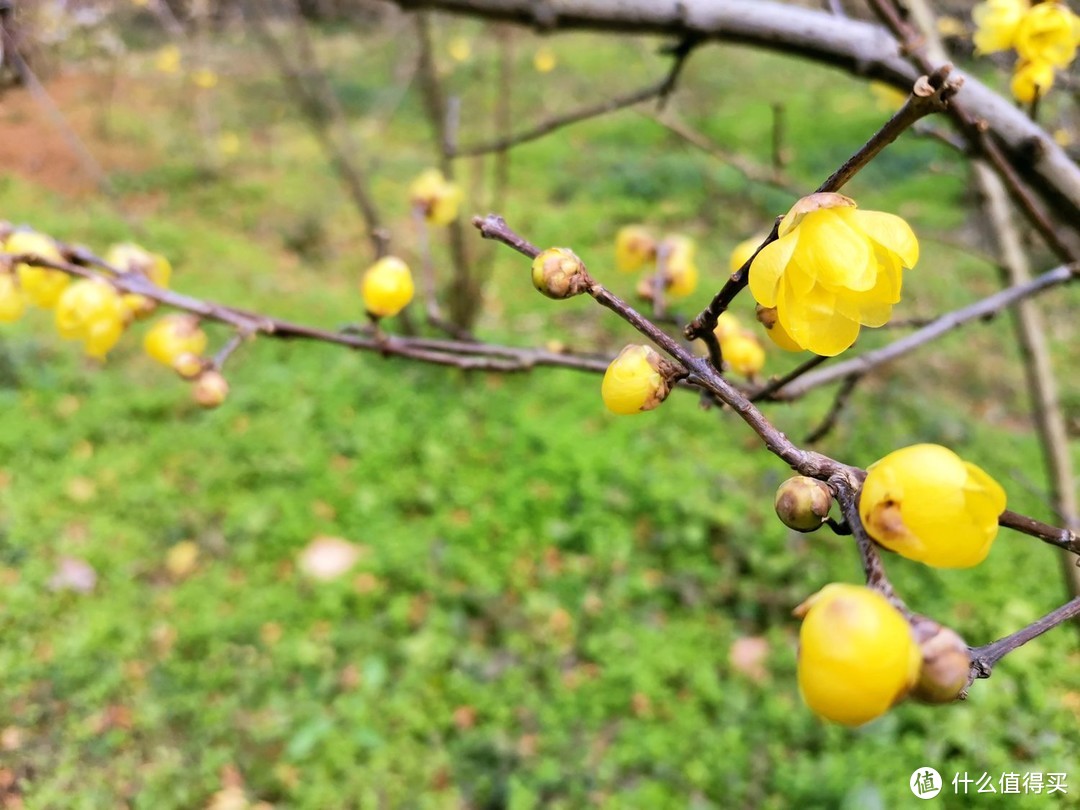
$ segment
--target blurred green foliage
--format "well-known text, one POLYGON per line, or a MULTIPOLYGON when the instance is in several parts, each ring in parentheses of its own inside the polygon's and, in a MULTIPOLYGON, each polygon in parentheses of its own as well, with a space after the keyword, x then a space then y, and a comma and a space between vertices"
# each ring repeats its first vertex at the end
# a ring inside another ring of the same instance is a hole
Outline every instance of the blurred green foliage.
MULTIPOLYGON (((0 388, 0 730, 7 729, 0 764, 21 779, 26 808, 204 807, 229 783, 276 807, 558 808, 907 807, 911 771, 929 765, 946 775, 1067 770, 1076 760, 1080 687, 1074 634, 1062 628, 1010 657, 962 703, 938 709, 905 705, 859 731, 825 726, 801 705, 795 685, 795 604, 829 580, 858 581, 858 558, 844 537, 789 534, 771 513, 772 494, 786 473, 733 415, 701 410, 693 396, 677 395, 653 414, 619 419, 602 411, 596 379, 551 370, 507 378, 417 366, 322 346, 261 340, 242 348, 227 368, 233 396, 218 412, 199 412, 184 383, 140 355, 138 327, 103 369, 92 368, 52 334, 48 314, 35 313, 6 333, 4 348, 19 381, 0 388), (364 549, 356 568, 335 582, 314 582, 297 569, 298 554, 317 536, 342 536, 364 549), (49 588, 61 557, 87 561, 99 578, 89 594, 49 588), (186 540, 199 548, 192 571, 169 570, 168 551, 186 540), (739 661, 746 639, 766 645, 760 663, 739 661)), ((214 159, 217 140, 194 131, 191 92, 181 79, 153 74, 151 52, 134 52, 108 130, 144 155, 146 166, 114 177, 123 205, 139 213, 142 243, 171 257, 180 290, 333 327, 359 318, 355 284, 367 251, 357 219, 311 136, 252 45, 223 36, 207 53, 224 78, 209 101, 219 129, 240 135, 240 154, 214 159)), ((535 243, 571 244, 610 285, 629 293, 634 281, 608 269, 614 229, 634 220, 699 238, 705 283, 686 311, 703 304, 724 276, 728 251, 792 202, 698 153, 630 110, 560 132, 513 152, 506 218, 535 243)), ((1003 481, 1013 508, 1047 517, 1045 486, 1006 318, 970 328, 866 381, 822 450, 859 465, 915 440, 944 442, 1003 481)), ((791 181, 809 190, 869 136, 885 115, 863 85, 834 73, 732 47, 709 47, 694 55, 675 103, 687 119, 725 145, 767 162, 772 102, 785 104, 791 181)), ((961 160, 929 141, 906 137, 849 187, 862 206, 903 212, 924 236, 924 260, 908 277, 899 317, 937 313, 995 288, 996 272, 973 255, 933 240, 971 232, 961 160)), ((405 184, 433 160, 418 100, 393 78, 405 54, 390 30, 364 35, 337 29, 318 44, 365 147, 398 250, 415 261, 405 184)), ((987 563, 973 571, 935 571, 890 556, 889 571, 908 602, 979 644, 1021 626, 1063 600, 1056 556, 1033 539, 1004 533, 987 563)), ((654 42, 619 42, 576 34, 551 40, 560 61, 552 74, 531 73, 534 37, 516 34, 515 123, 653 80, 665 67, 654 42)), ((519 345, 556 340, 616 350, 632 333, 587 302, 552 303, 533 295, 521 258, 498 250, 480 334, 519 345)), ((132 233, 106 198, 76 202, 12 176, 0 182, 2 211, 63 239, 103 247, 132 233)), ((495 37, 476 24, 446 22, 438 37, 470 36, 475 57, 445 77, 464 102, 462 143, 488 136, 495 37)), ((825 391, 795 405, 767 407, 784 431, 804 436, 830 405, 825 391)), ((476 208, 488 176, 467 162, 465 182, 476 208)), ((1058 325, 1052 337, 1067 363, 1074 333, 1058 325)), ((1004 798, 973 794, 949 806, 994 806, 1004 798)), ((1078 303, 1071 292, 1055 295, 1052 314, 1078 303)), ((1008 806, 1043 807, 1045 796, 1018 796, 1008 806)), ((798 361, 772 351, 770 373, 798 361)), ((860 345, 877 346, 891 336, 867 332, 860 345)))

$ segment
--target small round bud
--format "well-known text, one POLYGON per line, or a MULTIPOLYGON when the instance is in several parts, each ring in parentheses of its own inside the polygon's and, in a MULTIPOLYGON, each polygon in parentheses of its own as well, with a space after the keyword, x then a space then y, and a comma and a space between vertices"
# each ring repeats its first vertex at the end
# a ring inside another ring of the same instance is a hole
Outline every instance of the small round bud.
POLYGON ((555 247, 542 251, 532 262, 532 281, 536 289, 549 298, 562 299, 578 295, 587 291, 592 282, 585 269, 583 262, 570 249, 555 247))
POLYGON ((203 358, 191 352, 186 352, 177 356, 173 362, 172 367, 182 379, 189 380, 194 380, 200 377, 207 368, 207 361, 203 358))
POLYGON ((146 333, 144 340, 144 348, 153 359, 164 365, 171 367, 178 356, 185 353, 201 355, 207 347, 207 337, 200 327, 199 317, 190 314, 172 313, 159 318, 146 333))
POLYGON ((800 691, 806 704, 817 714, 831 721, 850 726, 861 725, 883 714, 906 696, 918 678, 921 655, 908 622, 884 596, 863 586, 833 583, 812 596, 794 611, 804 619, 800 630, 797 674, 800 691))
POLYGON ((720 340, 721 349, 725 363, 729 369, 749 379, 755 377, 763 367, 766 359, 764 350, 759 341, 753 335, 742 333, 737 333, 720 340))
POLYGON ((911 697, 923 703, 936 704, 949 703, 963 696, 971 680, 971 658, 968 646, 956 632, 924 617, 914 620, 913 629, 922 657, 919 679, 911 693, 911 697))
POLYGON ((795 476, 782 483, 776 493, 774 504, 777 515, 786 526, 800 532, 813 532, 821 526, 828 514, 832 504, 832 496, 827 484, 805 476, 795 476))
POLYGON ((216 408, 224 402, 229 392, 229 386, 223 375, 211 369, 202 373, 196 381, 193 391, 193 396, 196 403, 204 408, 216 408))
POLYGON ((415 290, 411 273, 406 263, 398 257, 386 256, 374 263, 364 274, 361 284, 361 291, 366 312, 375 317, 390 317, 396 315, 412 300, 415 290))
POLYGON ((609 366, 602 381, 601 394, 606 407, 615 414, 628 415, 656 408, 669 394, 676 376, 676 367, 663 359, 652 347, 631 344, 625 347, 609 366))

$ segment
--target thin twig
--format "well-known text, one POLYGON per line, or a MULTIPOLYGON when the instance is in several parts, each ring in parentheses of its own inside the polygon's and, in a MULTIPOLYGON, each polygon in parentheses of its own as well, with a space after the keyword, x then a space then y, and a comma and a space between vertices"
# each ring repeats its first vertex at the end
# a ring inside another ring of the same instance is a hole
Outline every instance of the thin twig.
POLYGON ((814 355, 783 376, 771 380, 760 389, 752 394, 750 398, 753 402, 771 399, 774 393, 831 358, 826 356, 814 355))
POLYGON ((1053 628, 1080 615, 1080 597, 1077 597, 1020 630, 1014 633, 983 646, 970 648, 972 659, 972 679, 989 678, 995 665, 1006 655, 1053 628))
POLYGON ((809 444, 814 444, 824 438, 835 426, 844 408, 850 400, 856 386, 861 378, 857 375, 851 375, 845 379, 838 389, 829 410, 818 426, 805 436, 804 443, 809 444))

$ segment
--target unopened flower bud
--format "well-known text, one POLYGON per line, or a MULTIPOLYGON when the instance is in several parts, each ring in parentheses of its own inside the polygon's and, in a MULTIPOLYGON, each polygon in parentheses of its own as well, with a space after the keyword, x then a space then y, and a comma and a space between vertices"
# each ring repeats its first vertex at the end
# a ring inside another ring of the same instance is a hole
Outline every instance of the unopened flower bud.
POLYGON ((603 378, 601 390, 603 400, 608 409, 616 414, 629 415, 656 408, 668 395, 677 376, 676 367, 664 359, 651 347, 631 344, 625 347, 609 366, 603 378))
POLYGON ((546 296, 555 299, 562 299, 578 295, 586 291, 592 283, 580 258, 568 248, 553 247, 543 251, 532 262, 532 280, 535 288, 546 296))
POLYGON ((193 394, 196 403, 204 408, 216 408, 224 402, 229 392, 229 386, 223 375, 212 369, 204 372, 199 376, 195 383, 193 394))
POLYGON ((201 376, 208 364, 205 359, 198 355, 190 352, 186 352, 176 357, 172 364, 173 368, 182 379, 189 380, 194 380, 201 376))
POLYGON ((918 682, 910 693, 911 697, 923 703, 939 704, 952 702, 963 696, 971 680, 971 658, 968 646, 956 632, 924 617, 920 617, 913 622, 913 631, 921 652, 922 660, 918 682))
POLYGON ((777 491, 774 504, 777 515, 786 526, 800 532, 812 532, 820 527, 829 513, 832 503, 831 491, 823 482, 804 476, 795 476, 783 482, 777 491))

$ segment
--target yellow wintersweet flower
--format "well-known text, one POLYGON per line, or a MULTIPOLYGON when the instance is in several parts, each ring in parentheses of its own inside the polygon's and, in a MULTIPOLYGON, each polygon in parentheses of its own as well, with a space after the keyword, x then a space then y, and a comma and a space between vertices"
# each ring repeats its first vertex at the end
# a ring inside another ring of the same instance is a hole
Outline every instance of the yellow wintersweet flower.
POLYGON ((239 153, 243 143, 237 133, 231 131, 221 132, 218 138, 218 150, 223 156, 230 157, 239 153))
POLYGON ((975 7, 972 13, 976 28, 973 40, 978 53, 985 54, 1003 50, 1012 47, 1021 19, 1030 7, 1028 0, 987 0, 975 7))
POLYGON ((389 317, 397 314, 411 301, 414 294, 414 283, 408 266, 402 259, 392 256, 386 256, 376 262, 365 272, 361 284, 361 292, 366 311, 376 317, 389 317))
POLYGON ((1047 62, 1041 61, 1019 62, 1015 68, 1011 83, 1011 91, 1015 99, 1021 103, 1028 104, 1034 102, 1036 98, 1044 97, 1053 84, 1055 76, 1053 66, 1047 62))
POLYGON ((656 351, 649 346, 633 344, 626 346, 610 364, 602 380, 601 393, 605 406, 615 414, 630 415, 654 409, 661 404, 671 390, 671 380, 665 372, 667 365, 656 351))
POLYGON ((918 243, 910 227, 902 218, 886 213, 859 210, 851 199, 836 193, 816 193, 800 199, 784 217, 779 228, 779 238, 765 247, 754 259, 748 281, 753 296, 762 307, 777 309, 777 321, 796 346, 828 357, 838 354, 854 343, 862 325, 881 326, 889 320, 893 305, 900 300, 903 267, 913 267, 918 259, 918 243))
POLYGON ((461 188, 454 183, 447 180, 439 169, 432 168, 424 171, 411 184, 409 192, 412 205, 421 209, 429 222, 436 225, 447 225, 456 218, 462 197, 461 188))
POLYGON ((638 225, 628 225, 621 228, 617 233, 615 239, 615 251, 616 265, 619 270, 626 272, 631 272, 639 269, 655 260, 656 254, 656 242, 651 234, 645 227, 638 225))
POLYGON ((764 307, 759 304, 756 310, 757 321, 766 328, 766 333, 774 345, 786 351, 797 352, 805 351, 785 330, 779 320, 775 307, 764 307))
MULTIPOLYGON (((15 267, 20 287, 25 296, 34 304, 40 307, 49 308, 53 307, 71 280, 65 272, 19 262, 15 267)), ((28 230, 18 230, 10 234, 3 246, 4 252, 11 254, 33 254, 43 259, 60 263, 64 259, 55 243, 49 236, 28 230)))
POLYGON ((545 45, 538 48, 533 57, 533 64, 536 71, 540 73, 546 73, 551 71, 556 67, 557 61, 554 51, 548 46, 545 45))
POLYGON ((765 352, 759 341, 752 335, 743 331, 739 331, 720 340, 721 352, 725 363, 730 370, 748 378, 754 378, 763 367, 765 360, 765 352))
POLYGON ((206 68, 201 68, 194 70, 191 74, 191 81, 198 87, 202 89, 213 89, 218 83, 218 76, 212 69, 206 68))
POLYGON ((906 619, 879 593, 862 586, 834 583, 826 586, 796 609, 796 614, 804 616, 799 638, 797 674, 800 691, 805 702, 816 714, 828 720, 850 726, 861 725, 883 714, 904 698, 918 680, 922 656, 906 619))
POLYGON ((691 295, 696 288, 699 274, 695 261, 696 245, 692 239, 682 235, 675 234, 664 237, 658 250, 665 252, 665 267, 666 293, 673 298, 681 298, 691 295))
POLYGON ((459 63, 463 63, 469 60, 472 54, 472 48, 469 39, 463 36, 458 36, 451 40, 448 47, 449 54, 452 60, 459 63))
POLYGON ((1045 62, 1062 69, 1069 65, 1075 57, 1080 34, 1080 19, 1063 3, 1056 0, 1049 0, 1034 6, 1022 17, 1016 30, 1014 45, 1022 60, 1033 62, 1045 62))
POLYGON ((1006 507, 1006 494, 1000 485, 980 468, 963 460, 947 448, 932 444, 919 444, 895 451, 869 467, 861 492, 859 504, 860 516, 868 532, 877 542, 903 556, 935 567, 956 568, 973 566, 985 559, 997 534, 999 517, 1006 507))
POLYGON ((205 352, 208 342, 207 336, 201 328, 197 317, 189 314, 173 313, 158 319, 144 337, 144 349, 156 361, 171 368, 179 357, 185 354, 200 356, 205 352))
POLYGON ((81 340, 88 355, 102 359, 118 342, 124 330, 124 311, 119 293, 108 282, 88 279, 79 279, 66 288, 60 296, 55 309, 55 321, 60 335, 66 339, 81 340))
POLYGON ((155 66, 157 70, 163 73, 172 74, 179 72, 182 58, 180 49, 174 45, 168 45, 161 48, 157 53, 155 57, 155 66))
POLYGON ((25 299, 13 275, 5 272, 0 274, 0 322, 13 322, 18 320, 23 314, 25 310, 25 299))

